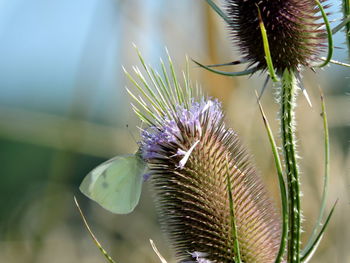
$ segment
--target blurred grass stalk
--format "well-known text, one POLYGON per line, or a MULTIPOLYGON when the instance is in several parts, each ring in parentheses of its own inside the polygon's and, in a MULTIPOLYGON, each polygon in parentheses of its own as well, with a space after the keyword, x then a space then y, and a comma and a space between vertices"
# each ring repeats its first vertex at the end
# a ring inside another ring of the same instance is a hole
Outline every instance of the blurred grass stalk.
MULTIPOLYGON (((75 120, 60 116, 46 113, 22 110, 23 109, 5 107, 0 106, 0 137, 8 140, 32 144, 59 150, 64 150, 105 158, 115 155, 115 149, 118 148, 122 152, 126 152, 130 150, 131 138, 126 128, 118 128, 110 126, 97 124, 87 121, 75 120), (81 143, 77 145, 76 139, 82 136, 82 130, 84 135, 81 143)), ((341 96, 327 96, 328 112, 330 128, 345 127, 350 123, 350 115, 346 114, 339 114, 339 112, 347 112, 348 108, 348 98, 341 96)))
POLYGON ((5 107, 0 106, 0 137, 5 139, 47 147, 57 150, 65 150, 88 155, 105 158, 115 155, 116 147, 122 151, 128 151, 130 148, 131 138, 126 128, 118 128, 110 126, 97 124, 88 121, 78 120, 74 120, 69 118, 47 113, 22 110, 23 109, 5 107), (77 143, 79 139, 81 142, 77 143))

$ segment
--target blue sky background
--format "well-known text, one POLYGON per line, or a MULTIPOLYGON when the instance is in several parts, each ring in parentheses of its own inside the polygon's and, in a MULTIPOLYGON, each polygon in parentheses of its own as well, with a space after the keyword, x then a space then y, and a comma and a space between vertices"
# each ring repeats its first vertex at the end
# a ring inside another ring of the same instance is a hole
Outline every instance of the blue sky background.
MULTIPOLYGON (((125 3, 112 0, 49 0, 17 0, 5 1, 1 0, 0 7, 0 104, 42 111, 46 111, 64 114, 70 105, 74 90, 79 85, 88 85, 87 92, 93 92, 91 107, 98 111, 106 105, 111 103, 124 106, 121 91, 124 87, 124 77, 121 69, 121 65, 129 62, 122 60, 125 49, 125 45, 129 45, 129 51, 133 52, 131 42, 137 42, 153 61, 157 61, 164 51, 165 42, 159 31, 160 24, 155 20, 161 17, 166 9, 172 5, 160 0, 138 1, 137 8, 142 8, 142 17, 124 17, 131 15, 140 15, 136 13, 126 13, 125 3), (138 30, 138 19, 143 19, 143 28, 135 39, 128 38, 132 31, 138 30), (125 44, 125 39, 131 41, 125 44)), ((187 4, 183 1, 173 7, 178 9, 186 8, 187 4)), ((109 109, 103 109, 99 114, 104 114, 109 109)))
MULTIPOLYGON (((92 115, 106 114, 110 109, 106 105, 111 103, 125 106, 122 98, 123 94, 124 82, 121 65, 126 63, 125 58, 125 39, 130 40, 129 45, 131 50, 131 42, 137 42, 150 58, 151 62, 156 60, 164 54, 163 47, 169 45, 163 37, 159 22, 162 17, 169 16, 173 13, 184 14, 183 18, 177 18, 176 23, 188 33, 190 29, 197 31, 203 30, 203 28, 190 28, 192 9, 196 1, 177 1, 176 6, 173 1, 155 0, 137 1, 137 8, 142 9, 142 18, 138 10, 127 14, 125 4, 116 0, 30 0, 0 0, 0 104, 4 105, 65 114, 70 105, 74 90, 77 85, 88 85, 87 92, 93 92, 91 100, 92 115), (138 18, 142 20, 143 27, 134 39, 127 37, 134 30, 138 30, 139 23, 138 18)), ((335 49, 335 59, 344 60, 346 56, 344 50, 335 49)), ((343 46, 344 34, 339 32, 335 38, 337 46, 343 46)), ((339 8, 338 4, 334 4, 330 11, 335 13, 339 8)), ((334 14, 331 18, 339 18, 339 14, 334 14)))

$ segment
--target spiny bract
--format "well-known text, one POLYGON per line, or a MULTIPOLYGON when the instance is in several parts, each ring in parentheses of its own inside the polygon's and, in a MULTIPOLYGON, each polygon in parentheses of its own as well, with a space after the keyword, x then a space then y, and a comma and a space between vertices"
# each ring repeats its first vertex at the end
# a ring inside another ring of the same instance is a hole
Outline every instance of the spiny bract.
POLYGON ((238 45, 245 59, 252 64, 257 64, 258 68, 262 69, 266 69, 266 63, 262 37, 259 25, 258 12, 259 7, 264 25, 267 33, 271 55, 274 66, 278 73, 282 73, 286 68, 291 69, 297 69, 301 66, 311 66, 313 62, 317 61, 318 57, 324 46, 325 39, 325 30, 320 28, 323 24, 319 21, 322 16, 318 15, 319 10, 315 0, 226 0, 226 9, 229 19, 229 27, 235 43, 238 45))
MULTIPOLYGON (((174 74, 172 84, 164 70, 164 79, 154 71, 143 64, 154 86, 150 88, 139 70, 135 68, 136 74, 145 87, 136 86, 144 97, 138 97, 130 92, 138 104, 134 109, 138 116, 149 125, 143 129, 140 145, 142 155, 149 168, 151 184, 154 188, 156 203, 161 223, 176 251, 179 259, 192 262, 194 255, 201 255, 200 259, 204 262, 234 262, 234 243, 231 226, 230 208, 227 177, 230 178, 240 252, 243 262, 248 263, 256 262, 261 263, 274 262, 279 248, 281 234, 280 223, 274 207, 267 194, 263 185, 240 142, 236 133, 225 125, 223 112, 219 101, 204 97, 199 89, 194 90, 189 81, 185 78, 185 87, 182 89, 174 74)), ((135 79, 128 75, 135 84, 135 79)), ((170 60, 170 68, 173 68, 170 60)))

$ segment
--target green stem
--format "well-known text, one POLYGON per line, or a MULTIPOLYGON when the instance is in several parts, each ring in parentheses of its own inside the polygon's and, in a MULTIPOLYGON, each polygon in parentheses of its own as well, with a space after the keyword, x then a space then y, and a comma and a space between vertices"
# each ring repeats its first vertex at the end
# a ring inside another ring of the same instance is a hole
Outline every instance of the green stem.
POLYGON ((297 85, 295 73, 287 69, 283 73, 282 81, 281 102, 281 134, 283 147, 285 167, 287 178, 288 198, 289 222, 288 227, 289 231, 288 250, 288 262, 293 263, 300 263, 300 244, 301 222, 300 191, 300 186, 296 153, 296 143, 294 131, 294 118, 295 102, 297 85))

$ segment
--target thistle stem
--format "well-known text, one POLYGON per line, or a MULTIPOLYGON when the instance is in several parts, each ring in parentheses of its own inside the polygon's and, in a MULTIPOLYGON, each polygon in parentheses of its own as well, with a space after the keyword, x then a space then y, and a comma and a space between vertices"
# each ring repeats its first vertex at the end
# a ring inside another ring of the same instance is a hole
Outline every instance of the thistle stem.
POLYGON ((296 92, 297 85, 295 73, 287 69, 283 73, 282 81, 281 102, 281 133, 282 141, 286 174, 287 179, 288 197, 289 223, 288 227, 289 231, 288 248, 288 262, 295 263, 300 263, 300 243, 301 221, 300 192, 300 186, 296 152, 296 143, 294 131, 294 116, 296 92))

